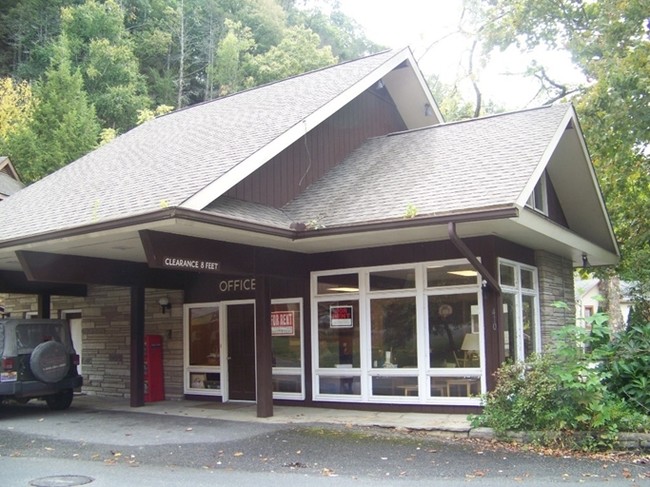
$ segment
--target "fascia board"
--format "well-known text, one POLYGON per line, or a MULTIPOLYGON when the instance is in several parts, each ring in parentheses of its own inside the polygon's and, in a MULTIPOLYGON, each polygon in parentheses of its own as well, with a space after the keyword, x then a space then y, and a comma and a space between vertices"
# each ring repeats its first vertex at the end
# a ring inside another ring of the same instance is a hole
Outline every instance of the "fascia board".
POLYGON ((583 154, 587 163, 589 172, 591 176, 592 184, 597 194, 598 199, 601 212, 605 219, 612 244, 615 249, 618 256, 620 256, 620 251, 609 215, 595 170, 592 160, 587 147, 585 138, 580 125, 575 108, 571 105, 571 113, 576 135, 580 144, 583 154))
POLYGON ((550 161, 552 156, 556 149, 569 123, 572 119, 572 110, 567 109, 567 111, 562 121, 551 139, 531 177, 523 189, 516 201, 516 205, 523 208, 526 204, 536 185, 550 161))
POLYGON ((258 169, 271 159, 342 108, 388 73, 407 60, 412 59, 409 48, 399 51, 390 59, 330 101, 306 117, 302 121, 290 128, 275 139, 236 165, 217 179, 181 203, 178 207, 199 211, 258 169))
POLYGON ((518 224, 530 231, 555 241, 564 246, 573 249, 573 259, 579 266, 583 254, 586 254, 590 262, 594 265, 600 266, 605 265, 614 265, 618 263, 620 257, 617 253, 613 253, 561 226, 545 217, 538 215, 532 210, 522 208, 519 217, 513 220, 518 224))
POLYGON ((435 117, 439 124, 444 123, 444 118, 438 107, 437 103, 433 97, 430 89, 410 49, 409 48, 408 53, 409 61, 414 73, 417 78, 428 101, 434 111, 435 117))

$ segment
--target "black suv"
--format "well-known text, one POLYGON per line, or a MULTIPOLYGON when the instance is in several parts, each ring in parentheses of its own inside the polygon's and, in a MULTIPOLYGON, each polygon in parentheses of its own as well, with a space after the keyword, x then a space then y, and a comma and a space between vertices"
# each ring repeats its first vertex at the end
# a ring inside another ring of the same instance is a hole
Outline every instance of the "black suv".
POLYGON ((5 399, 13 399, 23 404, 31 399, 37 398, 45 400, 49 408, 55 410, 67 409, 71 405, 74 389, 82 386, 82 378, 77 371, 79 357, 74 350, 68 322, 62 320, 28 319, 9 319, 0 319, 0 403, 5 399))

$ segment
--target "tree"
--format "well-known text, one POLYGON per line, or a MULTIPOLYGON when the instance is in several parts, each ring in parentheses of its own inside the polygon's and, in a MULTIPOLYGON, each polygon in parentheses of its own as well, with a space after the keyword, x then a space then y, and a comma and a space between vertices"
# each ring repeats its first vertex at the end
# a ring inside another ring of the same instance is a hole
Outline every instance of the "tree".
POLYGON ((31 182, 37 180, 87 153, 96 146, 100 127, 93 107, 88 101, 83 86, 83 79, 78 70, 72 71, 65 40, 58 45, 57 52, 43 78, 35 87, 34 94, 38 101, 35 105, 31 119, 27 125, 6 140, 7 153, 26 182, 31 182))
POLYGON ((60 33, 60 16, 61 8, 76 3, 75 0, 3 0, 0 4, 0 75, 11 75, 17 79, 34 80, 39 78, 48 67, 51 54, 51 45, 60 33))
POLYGON ((215 84, 219 86, 218 95, 221 96, 238 91, 252 85, 252 78, 247 75, 255 46, 255 42, 249 28, 245 28, 238 22, 234 22, 226 19, 225 24, 228 30, 227 34, 219 43, 213 65, 208 67, 207 71, 215 84))
POLYGON ((307 27, 319 35, 322 45, 329 45, 334 55, 343 61, 353 59, 384 49, 366 37, 362 27, 353 19, 344 14, 336 2, 329 14, 317 9, 303 10, 288 8, 290 25, 307 27))
POLYGON ((486 55, 495 47, 503 49, 513 45, 528 51, 542 45, 551 49, 564 49, 571 53, 574 62, 584 73, 589 83, 572 89, 560 80, 549 80, 543 65, 533 67, 539 79, 544 80, 549 100, 565 98, 571 93, 577 108, 621 250, 622 259, 617 271, 623 279, 645 282, 650 282, 650 201, 650 111, 647 106, 650 89, 650 44, 647 0, 599 0, 588 2, 573 0, 496 0, 489 2, 467 0, 480 26, 479 31, 486 55))
POLYGON ((32 94, 32 89, 30 84, 25 81, 21 82, 16 82, 12 79, 8 77, 0 79, 0 154, 3 153, 2 147, 7 139, 13 134, 23 129, 29 122, 32 116, 35 104, 35 100, 32 94))
POLYGON ((283 39, 277 46, 273 46, 268 52, 255 57, 254 62, 256 69, 256 79, 258 83, 265 83, 285 78, 318 68, 334 64, 337 62, 329 46, 320 47, 320 38, 312 31, 304 27, 294 26, 286 30, 283 39))
POLYGON ((138 111, 149 107, 151 102, 147 94, 144 79, 139 72, 138 62, 134 54, 130 36, 124 25, 124 15, 119 5, 113 0, 108 0, 101 4, 94 0, 87 0, 82 5, 64 8, 61 15, 62 21, 62 34, 69 46, 71 59, 74 59, 82 74, 89 101, 94 105, 103 126, 114 128, 121 132, 127 130, 136 125, 138 111))

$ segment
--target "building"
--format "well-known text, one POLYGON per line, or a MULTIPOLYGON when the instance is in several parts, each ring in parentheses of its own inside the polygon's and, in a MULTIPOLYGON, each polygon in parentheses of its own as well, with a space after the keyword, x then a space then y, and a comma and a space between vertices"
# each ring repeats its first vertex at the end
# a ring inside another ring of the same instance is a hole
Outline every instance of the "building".
MULTIPOLYGON (((606 284, 598 278, 591 278, 589 279, 575 279, 575 286, 576 310, 576 322, 580 325, 584 324, 586 319, 594 315, 599 312, 608 312, 602 308, 602 297, 605 293, 602 287, 606 284)), ((627 323, 631 309, 633 305, 633 300, 631 296, 631 284, 626 282, 621 282, 621 292, 620 307, 623 323, 627 323)))
POLYGON ((133 407, 146 402, 144 343, 147 334, 163 337, 164 397, 256 401, 259 416, 271 416, 274 403, 359 408, 465 412, 480 407, 479 394, 493 387, 493 373, 506 358, 524 359, 548 340, 552 330, 573 320, 574 312, 553 308, 553 301, 574 302, 573 270, 587 256, 592 265, 614 264, 619 252, 573 106, 551 106, 454 123, 444 123, 409 49, 380 53, 253 89, 168 114, 136 128, 9 198, 0 207, 0 289, 8 312, 63 316, 72 319, 81 347, 86 392, 129 397, 133 407))
POLYGON ((21 189, 25 186, 24 185, 9 158, 0 156, 0 202, 21 189))

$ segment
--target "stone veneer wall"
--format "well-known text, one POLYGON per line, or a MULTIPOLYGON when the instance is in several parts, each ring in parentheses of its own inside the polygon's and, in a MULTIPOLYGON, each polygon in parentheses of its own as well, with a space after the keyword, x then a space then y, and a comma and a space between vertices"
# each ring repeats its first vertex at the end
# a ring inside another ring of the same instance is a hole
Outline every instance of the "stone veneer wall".
POLYGON ((568 259, 543 251, 535 251, 535 258, 538 271, 540 300, 542 347, 551 343, 553 331, 569 323, 575 323, 575 302, 573 268, 572 262, 568 259), (552 306, 555 301, 561 301, 567 304, 568 308, 559 308, 552 306))
MULTIPOLYGON (((89 286, 87 297, 71 297, 51 296, 51 318, 62 316, 62 312, 80 311, 82 316, 82 364, 84 379, 83 392, 98 395, 124 397, 130 397, 130 292, 128 288, 111 286, 89 286)), ((145 333, 163 335, 163 362, 166 399, 177 399, 183 397, 183 332, 182 327, 183 305, 183 292, 147 289, 145 295, 145 333), (167 296, 172 304, 172 309, 163 314, 158 301, 162 296, 167 296)), ((0 295, 0 301, 12 317, 23 318, 27 312, 37 312, 37 295, 0 295)))

